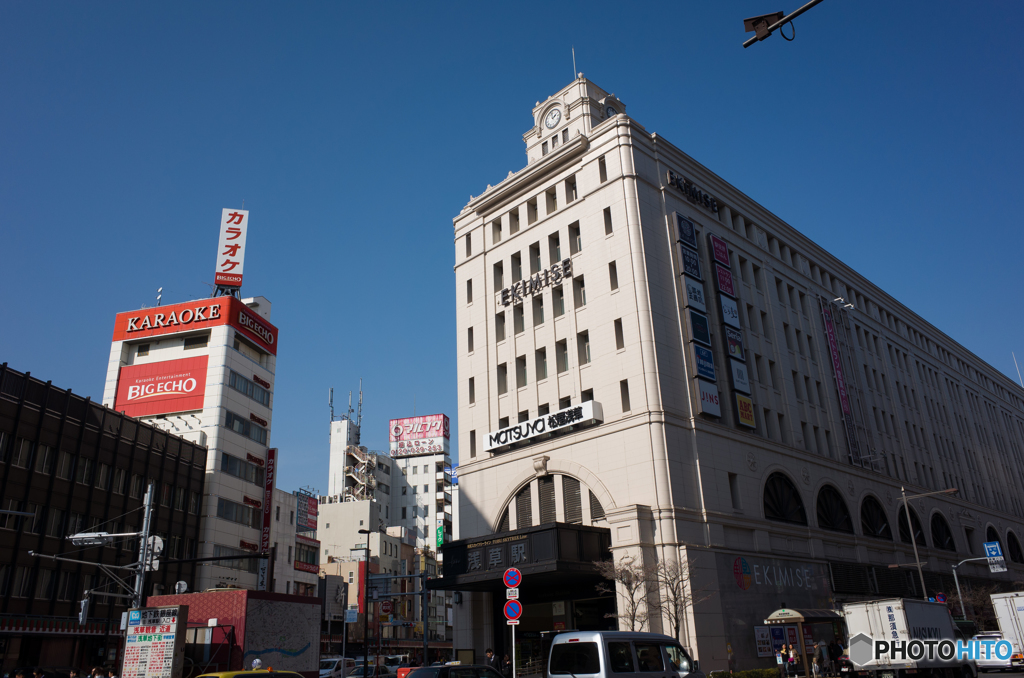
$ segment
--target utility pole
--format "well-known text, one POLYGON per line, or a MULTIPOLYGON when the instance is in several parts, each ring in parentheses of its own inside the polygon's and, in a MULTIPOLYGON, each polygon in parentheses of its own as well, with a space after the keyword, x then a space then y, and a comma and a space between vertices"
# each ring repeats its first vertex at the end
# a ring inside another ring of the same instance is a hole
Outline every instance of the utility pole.
POLYGON ((136 575, 133 603, 134 608, 141 608, 144 594, 145 573, 149 565, 148 558, 150 546, 149 541, 153 499, 154 485, 150 482, 144 500, 144 512, 143 525, 139 557, 139 566, 136 575))
POLYGON ((986 557, 972 558, 963 560, 952 566, 952 569, 959 602, 961 609, 962 617, 966 620, 965 608, 959 583, 957 573, 957 568, 967 562, 975 561, 988 560, 987 556, 986 557))

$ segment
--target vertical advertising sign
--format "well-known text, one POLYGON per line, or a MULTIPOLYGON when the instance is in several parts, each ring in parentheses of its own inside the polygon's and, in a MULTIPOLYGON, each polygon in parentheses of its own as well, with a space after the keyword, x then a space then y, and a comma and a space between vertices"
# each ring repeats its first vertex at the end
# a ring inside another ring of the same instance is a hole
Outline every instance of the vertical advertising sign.
POLYGON ((276 471, 276 460, 277 448, 270 448, 267 452, 267 457, 265 471, 265 480, 263 510, 263 521, 260 548, 261 553, 269 553, 271 541, 271 517, 273 502, 273 493, 276 471))
POLYGON ((443 414, 434 414, 407 418, 389 420, 389 431, 390 453, 392 457, 397 457, 423 454, 450 453, 450 425, 449 418, 443 414))
POLYGON ((248 210, 234 210, 226 208, 222 210, 222 216, 220 224, 220 233, 216 263, 215 281, 217 285, 238 287, 242 284, 248 216, 248 210))
POLYGON ((188 618, 188 605, 157 608, 141 608, 128 610, 122 669, 120 675, 126 678, 180 678, 184 667, 184 647, 188 618))
POLYGON ((859 447, 856 440, 852 408, 842 363, 837 334, 831 309, 819 299, 828 347, 833 370, 834 380, 837 390, 843 415, 844 427, 852 461, 856 463, 860 461, 859 447))

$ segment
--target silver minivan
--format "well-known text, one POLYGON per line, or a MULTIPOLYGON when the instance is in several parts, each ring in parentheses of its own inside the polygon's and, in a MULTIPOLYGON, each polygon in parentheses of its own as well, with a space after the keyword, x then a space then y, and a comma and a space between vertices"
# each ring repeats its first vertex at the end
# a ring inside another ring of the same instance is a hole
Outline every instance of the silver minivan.
POLYGON ((666 635, 649 633, 600 631, 586 632, 567 632, 556 635, 552 640, 546 674, 548 678, 704 678, 697 663, 690 658, 677 640, 666 635))

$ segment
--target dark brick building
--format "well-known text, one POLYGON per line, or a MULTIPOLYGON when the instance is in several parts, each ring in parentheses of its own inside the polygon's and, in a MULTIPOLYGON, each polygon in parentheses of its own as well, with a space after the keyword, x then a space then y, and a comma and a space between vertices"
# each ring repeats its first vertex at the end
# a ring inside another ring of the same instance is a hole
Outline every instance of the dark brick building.
MULTIPOLYGON (((186 581, 192 591, 196 570, 196 563, 166 564, 166 560, 195 557, 207 453, 203 446, 165 432, 46 382, 9 368, 5 362, 0 367, 0 511, 0 590, 0 659, 4 672, 23 666, 89 666, 119 663, 121 613, 127 609, 127 600, 94 593, 90 599, 87 625, 78 625, 79 602, 85 589, 127 594, 94 563, 115 566, 130 565, 138 560, 138 539, 123 539, 106 546, 82 548, 74 545, 65 537, 83 531, 132 532, 141 530, 145 487, 152 482, 155 492, 151 533, 163 537, 165 549, 159 571, 147 573, 145 595, 173 592, 176 581, 186 581), (30 555, 29 551, 79 560, 89 564, 58 561, 30 555)), ((123 570, 111 570, 132 585, 133 573, 123 570)))

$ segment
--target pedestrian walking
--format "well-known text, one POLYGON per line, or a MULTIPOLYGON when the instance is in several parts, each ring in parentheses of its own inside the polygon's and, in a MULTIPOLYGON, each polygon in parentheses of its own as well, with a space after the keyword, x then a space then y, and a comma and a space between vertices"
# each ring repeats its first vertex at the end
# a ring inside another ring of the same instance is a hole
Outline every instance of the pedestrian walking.
POLYGON ((511 678, 512 674, 512 663, 510 658, 508 654, 505 654, 502 660, 501 667, 501 671, 502 675, 506 678, 511 678))
POLYGON ((484 664, 489 667, 501 673, 501 663, 491 648, 487 648, 485 654, 486 658, 484 664))

